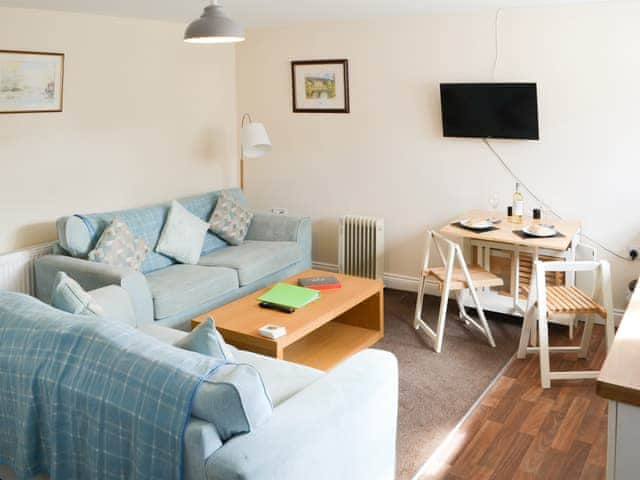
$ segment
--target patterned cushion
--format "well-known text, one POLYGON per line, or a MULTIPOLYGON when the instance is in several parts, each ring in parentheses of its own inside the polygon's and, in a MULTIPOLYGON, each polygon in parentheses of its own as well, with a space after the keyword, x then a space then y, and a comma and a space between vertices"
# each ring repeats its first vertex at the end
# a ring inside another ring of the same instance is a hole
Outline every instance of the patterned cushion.
POLYGON ((224 192, 220 196, 209 221, 211 230, 220 237, 229 243, 235 245, 241 245, 247 233, 253 214, 251 211, 243 207, 236 199, 224 192))
MULTIPOLYGON (((145 274, 176 264, 175 260, 154 251, 167 217, 170 206, 167 202, 152 206, 116 211, 85 214, 79 214, 61 219, 58 227, 59 237, 62 247, 75 257, 87 258, 89 252, 94 248, 103 232, 112 222, 117 217, 126 224, 133 234, 144 241, 151 249, 140 269, 145 274), (66 228, 66 222, 73 222, 72 228, 66 228), (59 234, 63 229, 63 235, 59 234)), ((180 203, 188 210, 202 220, 208 222, 213 211, 221 191, 215 191, 179 199, 180 203)), ((217 249, 227 247, 227 243, 210 231, 206 234, 202 255, 206 255, 217 249)), ((223 191, 236 199, 242 205, 246 205, 246 199, 240 189, 234 188, 223 191)))
POLYGON ((51 305, 55 308, 73 314, 78 314, 96 316, 101 316, 105 313, 101 306, 97 304, 90 294, 85 291, 78 283, 63 272, 58 272, 55 277, 52 292, 52 296, 51 305))
POLYGON ((169 205, 158 205, 150 207, 112 212, 83 215, 77 215, 85 223, 95 245, 106 228, 117 218, 126 224, 134 236, 141 239, 151 248, 140 269, 142 273, 147 273, 170 266, 176 263, 173 259, 153 251, 157 243, 168 214, 169 205))
POLYGON ((115 218, 109 227, 105 229, 98 242, 95 249, 89 253, 88 258, 91 261, 117 266, 128 267, 139 270, 149 251, 148 245, 141 239, 135 237, 124 222, 117 218, 115 218))
POLYGON ((206 355, 219 359, 232 362, 235 361, 234 355, 215 326, 213 318, 209 317, 206 321, 202 323, 185 336, 174 343, 174 346, 206 355))
POLYGON ((167 220, 161 234, 156 248, 156 252, 163 254, 172 258, 183 264, 196 264, 199 260, 206 233, 208 229, 208 224, 200 219, 184 208, 181 204, 174 200, 171 205, 167 220))

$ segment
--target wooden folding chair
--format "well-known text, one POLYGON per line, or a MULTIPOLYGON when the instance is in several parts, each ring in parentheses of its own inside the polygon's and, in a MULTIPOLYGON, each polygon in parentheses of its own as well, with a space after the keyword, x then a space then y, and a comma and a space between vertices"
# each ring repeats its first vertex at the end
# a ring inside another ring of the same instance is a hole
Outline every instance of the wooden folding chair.
POLYGON ((437 353, 441 353, 444 333, 449 295, 453 292, 459 308, 459 318, 468 325, 472 325, 483 333, 491 346, 495 348, 495 342, 483 311, 476 289, 480 287, 491 287, 504 285, 502 279, 476 265, 467 266, 459 245, 447 239, 433 231, 428 231, 423 267, 420 276, 414 323, 415 330, 421 328, 434 342, 434 349, 437 353), (422 311, 425 286, 430 283, 437 285, 441 294, 441 299, 436 331, 429 327, 422 318, 422 311), (478 313, 479 323, 466 312, 462 299, 462 292, 468 290, 478 313), (430 267, 430 258, 432 247, 436 250, 442 262, 442 267, 430 267), (457 261, 458 267, 453 266, 457 261), (442 251, 446 248, 446 255, 442 251))
POLYGON ((613 342, 614 328, 613 307, 609 263, 605 261, 556 261, 546 262, 536 261, 533 276, 529 289, 526 311, 521 334, 517 357, 521 359, 526 357, 527 353, 538 352, 540 357, 541 384, 543 388, 550 388, 550 380, 567 379, 582 379, 597 378, 599 371, 550 371, 549 354, 557 352, 576 352, 579 358, 586 358, 594 322, 595 315, 600 316, 605 322, 607 351, 613 342), (549 346, 548 333, 548 321, 555 315, 568 315, 583 314, 587 315, 580 346, 549 346), (546 286, 546 272, 586 272, 592 271, 596 274, 594 294, 598 296, 598 301, 574 286, 546 286), (536 316, 537 323, 539 346, 535 346, 536 340, 536 316))

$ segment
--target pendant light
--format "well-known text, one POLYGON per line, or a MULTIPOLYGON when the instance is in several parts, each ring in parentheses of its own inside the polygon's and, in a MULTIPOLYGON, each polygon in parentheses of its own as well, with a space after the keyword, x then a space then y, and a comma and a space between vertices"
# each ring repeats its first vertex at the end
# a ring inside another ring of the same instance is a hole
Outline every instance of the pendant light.
POLYGON ((212 0, 211 4, 205 7, 202 16, 189 24, 185 32, 184 41, 188 43, 199 43, 203 44, 222 43, 231 43, 240 42, 245 39, 244 33, 244 29, 226 14, 223 8, 217 0, 212 0))

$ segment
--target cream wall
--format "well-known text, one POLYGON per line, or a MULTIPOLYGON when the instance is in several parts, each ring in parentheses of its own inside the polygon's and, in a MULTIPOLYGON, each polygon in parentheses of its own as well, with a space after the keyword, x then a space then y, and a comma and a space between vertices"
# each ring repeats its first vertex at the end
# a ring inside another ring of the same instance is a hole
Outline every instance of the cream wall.
MULTIPOLYGON (((440 226, 453 216, 471 208, 487 208, 490 194, 498 191, 504 205, 508 203, 515 184, 480 140, 442 139, 439 100, 439 83, 450 81, 491 81, 494 58, 494 11, 338 23, 323 23, 251 30, 237 52, 239 113, 248 111, 268 128, 274 147, 270 155, 246 163, 246 190, 255 208, 287 207, 292 213, 312 215, 314 222, 314 261, 337 263, 337 216, 348 213, 384 216, 386 228, 386 272, 415 277, 422 253, 424 230, 440 226), (291 113, 290 59, 348 58, 350 66, 351 115, 291 113)), ((500 19, 500 55, 495 80, 538 82, 542 141, 493 141, 494 145, 520 176, 564 216, 583 220, 585 232, 621 252, 640 234, 638 182, 640 141, 640 73, 638 25, 640 2, 505 10, 500 19)), ((630 264, 612 258, 616 306, 624 307, 627 282, 638 275, 640 263, 630 264)), ((528 200, 527 210, 537 205, 528 200)))
POLYGON ((0 252, 55 238, 54 220, 60 215, 124 208, 168 200, 180 196, 237 184, 235 51, 233 46, 187 46, 182 40, 184 24, 32 10, 0 8, 0 49, 65 52, 64 113, 0 115, 0 252))

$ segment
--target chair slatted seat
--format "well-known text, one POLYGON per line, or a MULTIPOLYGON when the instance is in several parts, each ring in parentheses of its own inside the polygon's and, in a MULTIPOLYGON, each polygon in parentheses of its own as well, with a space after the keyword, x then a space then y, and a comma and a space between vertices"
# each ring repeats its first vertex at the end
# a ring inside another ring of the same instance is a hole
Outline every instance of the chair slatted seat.
MULTIPOLYGON (((575 286, 546 286, 547 298, 547 312, 549 317, 555 314, 597 314, 601 317, 606 317, 606 310, 598 303, 575 286)), ((523 286, 522 290, 528 294, 529 286, 523 286)))
MULTIPOLYGON (((501 278, 494 274, 485 270, 478 265, 471 265, 467 267, 473 283, 476 288, 504 286, 504 282, 501 278)), ((461 268, 453 268, 449 290, 456 291, 470 288, 466 280, 464 272, 461 268)), ((441 289, 446 279, 446 271, 445 267, 435 267, 424 270, 424 274, 428 277, 433 277, 434 280, 439 283, 441 289)))
POLYGON ((549 313, 575 313, 594 313, 604 318, 606 317, 606 313, 605 309, 590 297, 574 286, 556 286, 547 288, 547 304, 549 313))

